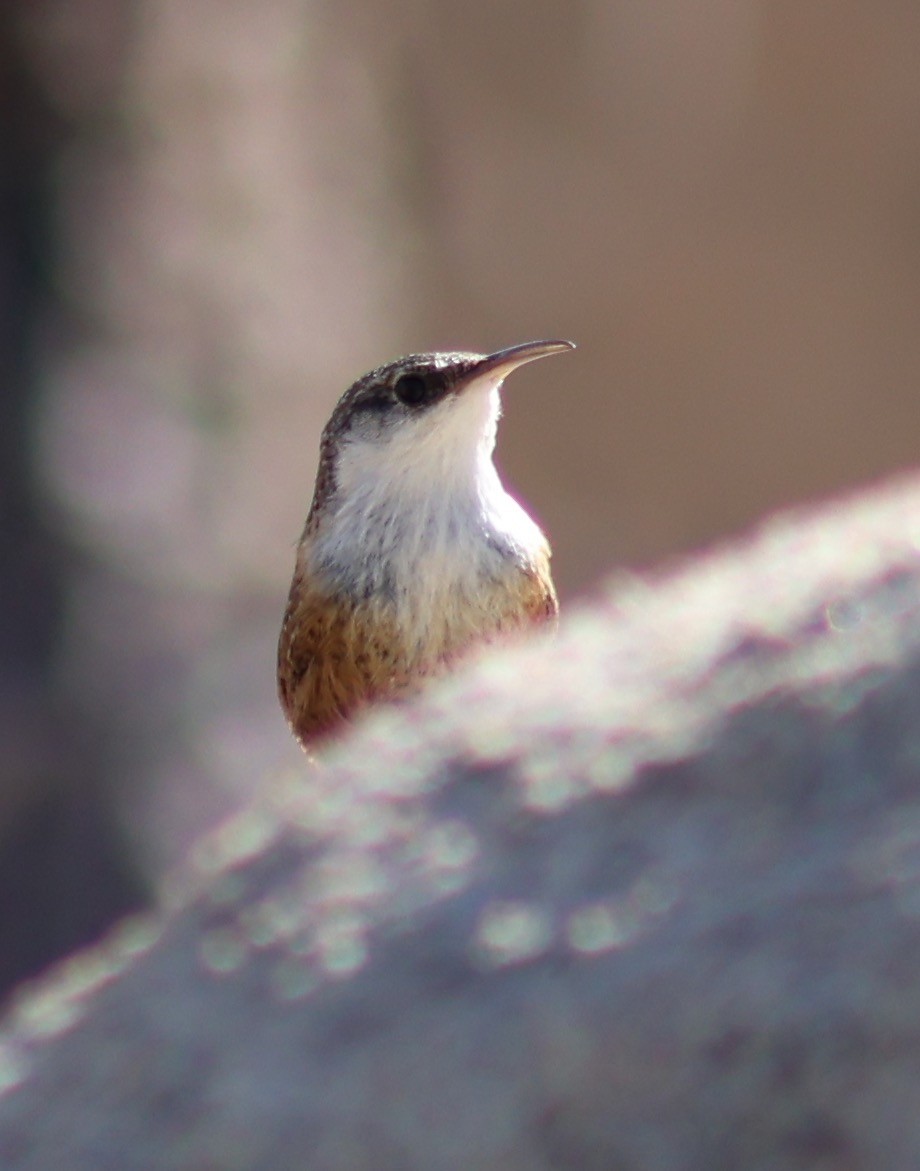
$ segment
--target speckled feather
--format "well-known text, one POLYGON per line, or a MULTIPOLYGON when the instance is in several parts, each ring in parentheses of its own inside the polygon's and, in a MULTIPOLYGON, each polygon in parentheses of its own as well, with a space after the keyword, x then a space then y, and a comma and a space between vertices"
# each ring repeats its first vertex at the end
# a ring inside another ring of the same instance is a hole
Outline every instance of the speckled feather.
POLYGON ((358 602, 316 591, 300 578, 293 582, 279 645, 279 690, 283 709, 296 735, 305 743, 314 742, 328 735, 371 703, 402 698, 415 693, 428 679, 445 673, 474 648, 519 633, 530 626, 555 620, 558 606, 547 564, 542 570, 515 570, 513 582, 493 583, 476 597, 475 604, 454 609, 463 619, 438 625, 421 641, 416 626, 401 620, 392 604, 378 599, 358 602))

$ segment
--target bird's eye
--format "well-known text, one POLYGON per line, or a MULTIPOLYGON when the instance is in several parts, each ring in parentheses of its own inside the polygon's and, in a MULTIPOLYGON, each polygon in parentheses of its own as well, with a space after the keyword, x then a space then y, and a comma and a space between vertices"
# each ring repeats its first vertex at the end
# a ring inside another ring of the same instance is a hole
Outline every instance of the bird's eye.
POLYGON ((394 393, 399 401, 408 406, 419 406, 431 397, 431 393, 434 388, 429 383, 421 374, 405 374, 398 378, 393 387, 394 393))

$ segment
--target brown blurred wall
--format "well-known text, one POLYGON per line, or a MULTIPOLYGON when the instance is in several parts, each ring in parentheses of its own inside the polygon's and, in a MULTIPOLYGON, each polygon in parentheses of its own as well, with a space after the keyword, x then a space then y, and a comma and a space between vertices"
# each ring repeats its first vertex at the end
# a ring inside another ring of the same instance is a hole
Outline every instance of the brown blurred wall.
MULTIPOLYGON (((13 324, 20 490, 29 498, 29 526, 55 565, 51 608, 39 584, 3 614, 7 625, 32 632, 23 645, 4 644, 10 680, 38 661, 17 776, 0 781, 6 842, 14 842, 36 792, 52 802, 100 792, 113 849, 154 882, 200 830, 245 797, 265 770, 298 762, 274 704, 273 644, 299 526, 311 491, 318 432, 336 397, 364 369, 410 349, 493 347, 542 336, 572 337, 577 353, 527 370, 509 385, 499 453, 506 476, 549 528, 565 602, 617 565, 647 566, 740 529, 778 507, 836 491, 913 464, 920 436, 920 6, 867 0, 604 0, 336 5, 289 0, 38 0, 8 7, 4 30, 7 175, 11 189, 32 183, 44 202, 41 217, 28 199, 2 221, 7 253, 28 219, 44 264, 26 301, 29 329, 13 324), (65 711, 74 746, 60 751, 60 723, 42 724, 43 711, 65 711)), ((101 900, 90 891, 61 905, 81 851, 73 847, 47 897, 67 923, 101 900)), ((127 879, 124 899, 87 921, 94 925, 138 897, 127 879)), ((50 932, 43 956, 71 945, 74 935, 50 932)), ((22 729, 7 687, 1 719, 22 729)))

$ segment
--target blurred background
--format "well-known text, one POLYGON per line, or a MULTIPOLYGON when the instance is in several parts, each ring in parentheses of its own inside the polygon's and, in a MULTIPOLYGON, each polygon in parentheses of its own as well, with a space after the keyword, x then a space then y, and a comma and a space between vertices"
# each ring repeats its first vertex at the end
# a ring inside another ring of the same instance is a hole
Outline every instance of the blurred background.
POLYGON ((0 261, 0 543, 0 992, 148 900, 196 835, 246 798, 267 772, 299 761, 274 700, 274 650, 297 538, 312 490, 319 431, 340 392, 364 370, 407 351, 434 348, 486 350, 539 337, 571 337, 579 350, 520 372, 508 385, 499 459, 507 479, 547 526, 564 603, 585 592, 612 566, 650 566, 738 531, 777 507, 826 495, 915 463, 920 438, 920 5, 910 0, 468 0, 355 0, 7 0, 0 11, 2 98, 0 261))

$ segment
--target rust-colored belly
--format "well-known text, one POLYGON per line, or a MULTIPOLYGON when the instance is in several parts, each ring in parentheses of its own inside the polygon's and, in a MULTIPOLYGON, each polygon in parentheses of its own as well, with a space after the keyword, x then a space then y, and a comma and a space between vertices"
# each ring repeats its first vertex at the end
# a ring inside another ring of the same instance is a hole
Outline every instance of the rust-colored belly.
POLYGON ((331 734, 368 704, 399 698, 417 690, 427 678, 442 674, 473 648, 555 618, 558 606, 547 566, 527 571, 516 566, 502 582, 487 582, 473 596, 445 594, 443 605, 426 608, 423 620, 408 606, 399 607, 388 601, 357 601, 333 597, 314 588, 299 575, 293 581, 278 648, 278 682, 281 704, 294 732, 306 746, 331 734))

